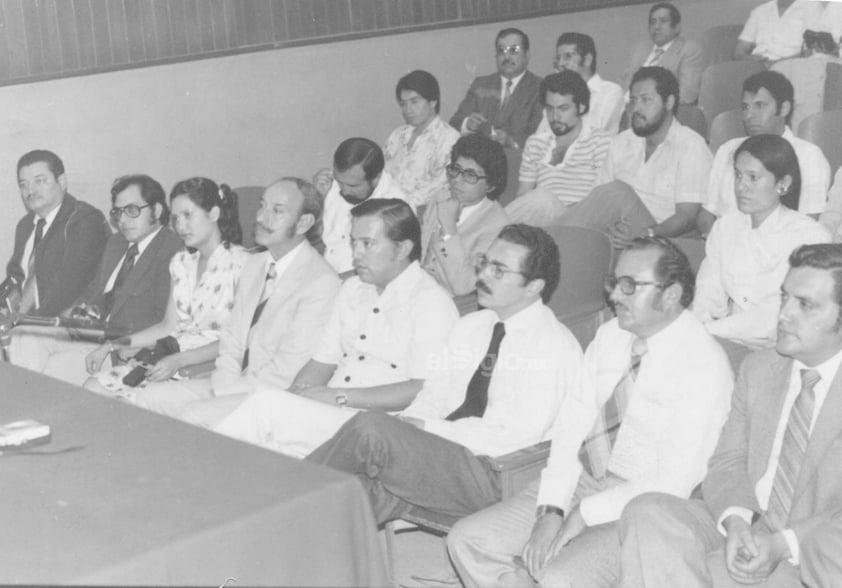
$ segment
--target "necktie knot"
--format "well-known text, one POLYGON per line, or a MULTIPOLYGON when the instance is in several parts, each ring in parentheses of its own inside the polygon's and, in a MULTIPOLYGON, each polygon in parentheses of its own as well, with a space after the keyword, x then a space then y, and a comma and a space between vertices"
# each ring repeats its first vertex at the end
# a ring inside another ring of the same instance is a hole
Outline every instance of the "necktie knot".
POLYGON ((266 276, 266 281, 274 280, 275 279, 277 274, 276 265, 273 261, 269 266, 266 276))
POLYGON ((636 374, 643 357, 648 351, 648 345, 645 339, 635 338, 632 344, 631 350, 630 367, 631 371, 636 374))
POLYGON ((36 224, 34 237, 33 248, 37 246, 43 236, 44 230, 47 221, 43 218, 39 218, 36 224))
POLYGON ((138 254, 138 245, 132 242, 127 251, 126 255, 126 259, 129 260, 134 261, 138 254))
POLYGON ((802 384, 802 391, 812 390, 820 380, 821 376, 818 371, 809 369, 802 369, 800 372, 802 384))

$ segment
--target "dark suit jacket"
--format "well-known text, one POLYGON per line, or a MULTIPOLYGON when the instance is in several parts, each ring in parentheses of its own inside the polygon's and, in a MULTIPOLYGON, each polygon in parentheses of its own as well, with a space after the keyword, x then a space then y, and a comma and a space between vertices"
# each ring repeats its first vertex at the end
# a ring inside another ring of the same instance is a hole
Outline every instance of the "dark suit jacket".
MULTIPOLYGON (((699 44, 679 36, 662 56, 658 65, 672 72, 679 81, 679 102, 683 104, 695 104, 698 100, 702 73, 707 65, 704 51, 699 44)), ((628 90, 632 76, 643 64, 651 52, 654 44, 650 42, 637 46, 632 54, 631 60, 623 78, 623 87, 628 90)))
MULTIPOLYGON (((184 247, 183 242, 167 227, 162 227, 158 233, 140 255, 120 290, 114 298, 109 320, 109 326, 134 332, 163 320, 169 299, 170 285, 169 263, 173 255, 184 247)), ((95 279, 91 282, 83 295, 74 305, 87 304, 102 307, 104 300, 105 288, 109 279, 129 247, 129 243, 120 232, 111 235, 107 243, 95 279)))
MULTIPOLYGON (((33 313, 44 316, 56 316, 77 299, 94 276, 106 242, 111 232, 102 212, 66 193, 56 217, 34 252, 34 273, 38 289, 40 305, 33 313)), ((13 254, 7 266, 7 274, 23 282, 23 264, 29 261, 21 259, 26 243, 34 229, 34 213, 30 212, 17 223, 13 254)))
MULTIPOLYGON (((522 149, 527 138, 536 131, 542 117, 542 108, 539 97, 541 79, 527 70, 504 108, 500 109, 501 91, 501 77, 497 73, 475 78, 457 111, 450 120, 450 124, 459 130, 464 119, 473 113, 480 113, 497 129, 502 129, 514 139, 522 149)), ((484 132, 490 132, 490 127, 484 132)))
MULTIPOLYGON (((742 365, 733 396, 731 412, 721 434, 718 446, 709 464, 709 472, 703 484, 703 496, 713 516, 717 520, 728 507, 737 506, 761 513, 755 494, 756 483, 765 474, 789 381, 792 360, 779 355, 773 350, 765 350, 749 355, 742 365)), ((808 585, 816 585, 814 577, 822 574, 803 547, 817 531, 829 531, 836 537, 842 536, 842 439, 842 375, 837 372, 813 428, 796 485, 788 525, 795 533, 802 548, 801 575, 808 585)))

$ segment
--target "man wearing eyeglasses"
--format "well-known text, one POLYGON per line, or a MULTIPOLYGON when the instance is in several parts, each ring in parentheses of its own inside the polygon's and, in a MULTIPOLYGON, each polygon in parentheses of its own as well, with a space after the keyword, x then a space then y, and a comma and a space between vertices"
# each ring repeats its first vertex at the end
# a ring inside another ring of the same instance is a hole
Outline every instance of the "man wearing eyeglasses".
POLYGON ((27 213, 18 223, 16 228, 13 254, 7 266, 7 277, 2 286, 5 305, 12 304, 7 294, 10 290, 21 290, 20 307, 9 309, 44 316, 54 316, 71 304, 83 291, 94 275, 106 241, 110 233, 102 212, 67 193, 67 181, 63 162, 56 154, 45 150, 34 150, 23 155, 18 162, 17 171, 20 194, 27 213))
MULTIPOLYGON (((63 314, 67 316, 102 320, 112 330, 133 332, 159 322, 163 318, 169 296, 170 284, 169 261, 174 254, 184 246, 181 240, 167 227, 169 215, 164 188, 156 181, 147 175, 131 175, 118 178, 111 187, 112 203, 111 222, 119 230, 108 239, 95 277, 89 282, 86 290, 63 314)), ((95 344, 72 340, 66 329, 15 329, 10 349, 12 363, 77 384, 83 382, 87 375, 84 357, 96 348, 95 344)))
POLYGON ((541 120, 542 110, 539 101, 539 87, 541 79, 527 70, 529 59, 529 37, 522 31, 515 28, 507 28, 500 31, 495 40, 495 49, 497 73, 475 78, 457 111, 450 120, 450 124, 464 134, 479 133, 492 138, 506 147, 521 149, 529 135, 535 132, 541 120))
POLYGON ((485 309, 464 316, 455 324, 440 363, 410 406, 396 416, 380 413, 357 413, 327 442, 310 454, 307 459, 357 475, 369 493, 378 524, 400 517, 414 506, 462 517, 500 500, 500 488, 486 456, 497 456, 527 447, 547 438, 567 395, 578 396, 582 373, 582 354, 577 340, 544 303, 550 299, 560 279, 559 251, 551 237, 543 230, 525 225, 507 225, 478 261, 476 271, 479 304, 485 309))
POLYGON ((686 256, 665 238, 637 238, 620 256, 614 273, 605 284, 617 316, 600 328, 585 355, 585 385, 566 397, 559 415, 548 464, 540 479, 514 498, 458 522, 447 539, 451 558, 465 586, 614 586, 619 573, 619 546, 615 524, 628 500, 654 489, 685 498, 702 479, 729 409, 733 377, 725 352, 687 309, 693 298, 694 278, 686 256))

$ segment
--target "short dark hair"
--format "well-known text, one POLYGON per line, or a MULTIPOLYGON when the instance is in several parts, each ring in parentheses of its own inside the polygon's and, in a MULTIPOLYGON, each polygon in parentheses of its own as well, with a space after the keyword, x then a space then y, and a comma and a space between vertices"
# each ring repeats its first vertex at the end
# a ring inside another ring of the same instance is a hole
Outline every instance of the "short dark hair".
POLYGON ((558 37, 556 44, 556 49, 561 45, 574 45, 578 54, 583 58, 589 54, 593 56, 590 68, 592 72, 596 73, 597 65, 597 53, 594 40, 591 36, 582 33, 574 32, 566 32, 558 37))
POLYGON ((503 29, 498 32, 495 38, 495 50, 497 41, 503 37, 514 34, 520 36, 521 38, 523 48, 525 51, 529 51, 530 43, 528 35, 520 29, 512 27, 508 27, 503 29))
POLYGON ((435 100, 435 112, 440 113, 440 89, 436 78, 431 74, 423 70, 415 70, 400 78, 397 84, 395 92, 396 98, 400 103, 402 91, 413 91, 429 102, 435 100))
POLYGON ((484 136, 476 134, 470 134, 458 138, 451 151, 451 163, 455 163, 459 157, 473 160, 481 167, 488 183, 492 188, 487 197, 491 200, 495 200, 505 189, 507 182, 507 173, 508 169, 505 151, 500 144, 484 136))
POLYGON ((17 174, 19 175, 22 168, 26 167, 35 163, 45 163, 48 167, 50 171, 56 179, 65 173, 64 165, 61 159, 54 153, 48 150, 33 150, 25 154, 18 160, 17 167, 17 174))
POLYGON ((734 164, 739 155, 744 152, 748 153, 760 161, 763 165, 774 177, 777 182, 785 176, 789 175, 792 180, 787 190, 780 198, 781 202, 792 210, 798 210, 800 199, 801 180, 800 167, 797 155, 789 141, 778 135, 762 134, 750 137, 743 141, 734 153, 734 164))
POLYGON ((567 95, 571 96, 578 110, 580 106, 584 106, 584 110, 580 111, 580 115, 586 114, 589 110, 591 94, 586 82, 579 74, 572 71, 565 70, 560 72, 554 73, 549 75, 542 80, 539 92, 540 103, 546 106, 546 93, 550 92, 561 95, 567 95))
POLYGON ((663 289, 677 283, 682 289, 680 303, 683 308, 688 308, 693 302, 695 290, 695 275, 686 254, 668 238, 659 236, 635 238, 624 251, 636 251, 650 249, 657 249, 660 254, 653 271, 656 280, 663 283, 663 289))
POLYGON ((351 208, 351 217, 356 218, 368 216, 378 216, 383 222, 386 228, 386 234, 389 239, 395 242, 410 240, 413 245, 410 255, 410 261, 418 261, 421 257, 421 231, 419 221, 408 204, 401 200, 392 198, 382 199, 369 199, 351 208))
POLYGON ((761 88, 766 89, 776 102, 776 113, 780 114, 784 102, 789 102, 790 106, 790 111, 786 118, 787 125, 791 120, 794 107, 794 88, 792 84, 784 75, 779 72, 771 70, 765 70, 754 74, 745 80, 742 88, 744 93, 756 94, 761 88))
POLYGON ((652 16, 657 10, 666 9, 670 14, 671 23, 674 27, 681 23, 681 15, 678 9, 672 4, 668 2, 658 2, 651 7, 649 13, 650 20, 652 16))
POLYGON ((177 197, 185 195, 195 204, 209 213, 214 206, 218 207, 220 212, 217 222, 222 240, 226 245, 232 244, 240 244, 242 240, 242 232, 238 216, 238 196, 227 184, 216 184, 213 180, 203 177, 193 177, 179 182, 173 187, 170 193, 170 203, 177 197))
POLYGON ((654 81, 657 92, 665 103, 669 96, 674 96, 674 104, 671 112, 676 115, 679 104, 679 84, 677 79, 673 73, 665 68, 658 66, 647 66, 641 68, 636 71, 631 79, 630 88, 639 82, 646 80, 650 80, 654 81))
POLYGON ((366 180, 372 181, 382 173, 385 165, 384 155, 380 147, 373 141, 366 138, 354 137, 345 140, 339 145, 334 154, 333 165, 335 169, 343 172, 358 164, 362 165, 366 180))
POLYGON ((838 243, 826 244, 809 244, 798 247, 790 254, 789 263, 791 268, 806 267, 823 270, 830 272, 834 281, 834 297, 837 304, 842 308, 842 244, 838 243))
POLYGON ((322 220, 324 207, 323 198, 313 184, 306 180, 297 177, 287 176, 276 180, 272 185, 282 182, 289 182, 295 184, 297 188, 302 195, 302 207, 300 215, 311 214, 314 219, 314 223, 305 234, 305 236, 311 244, 315 245, 319 242, 323 228, 322 220))
POLYGON ((166 225, 169 221, 170 212, 166 200, 166 194, 164 189, 161 184, 149 176, 144 174, 134 174, 120 177, 115 180, 110 190, 112 207, 115 205, 117 195, 132 185, 137 186, 140 192, 142 198, 145 203, 152 206, 154 216, 154 205, 159 204, 162 212, 158 218, 161 225, 166 225))
POLYGON ((544 303, 549 302, 558 285, 560 278, 560 254, 557 244, 547 232, 540 228, 522 224, 511 224, 504 227, 497 238, 524 247, 529 251, 522 263, 520 271, 527 282, 538 279, 544 280, 545 284, 541 292, 541 297, 544 303))

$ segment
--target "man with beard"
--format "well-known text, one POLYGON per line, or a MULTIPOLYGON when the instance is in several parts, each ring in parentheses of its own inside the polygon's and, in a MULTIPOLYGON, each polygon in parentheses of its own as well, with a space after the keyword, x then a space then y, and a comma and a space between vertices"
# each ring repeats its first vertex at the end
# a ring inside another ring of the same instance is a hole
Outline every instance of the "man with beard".
MULTIPOLYGON (((771 134, 781 136, 790 143, 797 156, 801 175, 801 184, 798 211, 816 218, 825 210, 831 173, 830 166, 821 149, 814 144, 797 137, 788 126, 791 120, 794 103, 794 89, 792 84, 781 72, 766 70, 753 75, 746 79, 743 84, 742 108, 744 128, 748 136, 771 134)), ((717 151, 713 161, 706 198, 697 219, 698 229, 703 235, 707 235, 716 219, 738 208, 735 195, 734 154, 746 137, 737 137, 721 145, 717 151)))
POLYGON ((312 182, 324 198, 324 211, 322 237, 325 246, 324 257, 342 278, 353 274, 352 255, 350 242, 351 220, 350 211, 354 206, 371 198, 380 199, 395 198, 409 202, 408 196, 385 168, 384 153, 377 144, 366 138, 349 138, 342 142, 335 151, 332 171, 324 168, 315 174, 312 182))
MULTIPOLYGON (((665 238, 638 238, 620 256, 614 273, 605 284, 618 316, 601 327, 585 355, 585 384, 578 393, 568 394, 560 411, 548 463, 540 479, 513 498, 458 522, 447 539, 451 558, 465 586, 546 586, 556 588, 613 586, 619 573, 620 551, 615 524, 627 502, 643 492, 656 490, 685 498, 704 477, 706 465, 728 413, 733 377, 725 353, 687 308, 693 300, 694 278, 686 256, 665 238)), ((685 584, 665 582, 658 586, 681 586, 685 584)))
POLYGON ((499 482, 486 456, 497 456, 530 446, 548 436, 566 396, 579 394, 582 369, 579 343, 546 306, 560 278, 559 249, 545 231, 525 225, 507 225, 476 264, 478 299, 484 309, 464 316, 454 325, 439 365, 411 405, 398 415, 362 411, 346 422, 332 438, 309 455, 308 459, 357 475, 368 492, 379 524, 399 517, 414 505, 453 516, 465 516, 500 500, 499 482))
POLYGON ((220 335, 216 368, 209 378, 160 382, 138 389, 133 402, 144 408, 199 424, 210 425, 234 408, 259 385, 282 388, 287 387, 312 353, 324 329, 340 285, 337 275, 309 243, 308 237, 317 227, 322 211, 321 196, 311 184, 303 180, 289 177, 280 179, 266 188, 260 202, 255 225, 255 242, 267 250, 251 257, 244 266, 230 315, 220 335))
POLYGON ((479 133, 491 138, 508 148, 521 149, 527 139, 537 128, 541 120, 541 107, 539 101, 540 78, 527 70, 530 54, 529 38, 521 29, 507 28, 498 32, 495 42, 497 73, 475 78, 456 112, 450 120, 450 124, 464 134, 479 133))
POLYGON ((587 196, 594 186, 599 172, 608 153, 611 137, 607 131, 593 129, 585 115, 589 112, 590 90, 580 74, 567 70, 547 76, 542 82, 540 94, 551 132, 539 132, 528 138, 522 157, 518 198, 505 208, 512 222, 522 222, 535 226, 551 226, 573 206, 587 196))
POLYGON ((634 238, 644 236, 679 236, 695 228, 695 221, 706 191, 712 158, 704 138, 675 120, 679 97, 678 82, 672 73, 661 67, 643 67, 634 74, 631 86, 631 127, 613 139, 606 162, 602 169, 595 190, 559 220, 559 224, 594 228, 608 234, 616 248, 622 248, 634 238))

